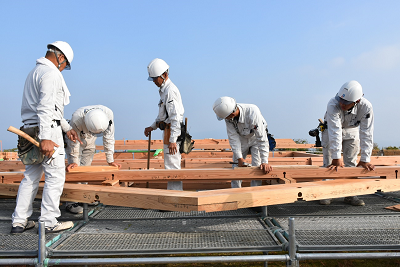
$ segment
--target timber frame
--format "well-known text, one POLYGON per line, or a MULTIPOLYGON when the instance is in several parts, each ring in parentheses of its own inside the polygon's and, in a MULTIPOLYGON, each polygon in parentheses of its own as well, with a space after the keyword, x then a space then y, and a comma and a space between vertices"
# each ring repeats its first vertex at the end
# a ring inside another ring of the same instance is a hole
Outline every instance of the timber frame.
MULTIPOLYGON (((66 177, 67 182, 100 182, 105 185, 65 184, 61 200, 66 201, 74 201, 88 203, 98 200, 107 205, 112 205, 151 209, 158 209, 176 211, 204 211, 209 212, 227 210, 233 210, 241 208, 290 203, 300 200, 306 201, 349 196, 368 194, 378 191, 400 191, 400 180, 398 176, 399 166, 392 166, 376 167, 374 171, 367 171, 362 168, 343 168, 336 172, 314 166, 276 166, 271 173, 265 174, 258 168, 212 169, 151 170, 133 170, 81 172, 68 173, 66 177), (231 188, 196 192, 124 187, 115 186, 122 182, 149 181, 166 181, 181 180, 185 182, 195 180, 204 182, 233 180, 231 179, 252 180, 262 179, 276 182, 270 185, 255 187, 231 188), (320 181, 323 179, 335 179, 337 180, 320 181)), ((24 173, 6 173, 1 173, 0 195, 16 196, 18 189, 18 183, 22 178, 24 173)), ((41 198, 42 184, 36 197, 41 198)))

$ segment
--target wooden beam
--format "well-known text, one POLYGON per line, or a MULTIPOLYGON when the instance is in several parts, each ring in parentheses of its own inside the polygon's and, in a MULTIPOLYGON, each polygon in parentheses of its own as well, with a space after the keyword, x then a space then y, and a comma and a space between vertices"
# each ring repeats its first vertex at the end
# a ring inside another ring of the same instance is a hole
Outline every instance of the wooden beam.
POLYGON ((112 171, 114 172, 119 170, 118 167, 112 166, 77 166, 69 171, 69 173, 78 173, 97 172, 101 172, 112 171))
MULTIPOLYGON (((195 149, 203 149, 210 150, 208 149, 217 150, 230 150, 229 139, 195 139, 195 149)), ((115 150, 147 150, 148 140, 125 140, 122 142, 116 139, 114 147, 115 150)), ((296 144, 293 139, 276 139, 276 148, 309 148, 316 146, 313 144, 296 144)), ((163 144, 162 140, 151 140, 151 149, 163 149, 163 144)), ((96 146, 96 150, 104 150, 104 146, 96 146)))
MULTIPOLYGON (((294 179, 298 181, 309 181, 325 179, 351 178, 360 177, 380 177, 390 179, 396 179, 400 169, 400 166, 388 166, 376 167, 374 171, 367 171, 363 168, 353 167, 342 168, 337 171, 331 171, 326 168, 321 168, 311 165, 297 165, 293 166, 287 165, 282 166, 275 166, 272 172, 265 174, 258 168, 241 168, 191 169, 169 170, 161 169, 139 170, 121 170, 113 172, 67 173, 66 178, 66 182, 100 182, 108 179, 113 180, 117 179, 122 182, 143 181, 174 181, 197 180, 201 181, 208 180, 264 180, 286 178, 294 179)), ((23 177, 23 173, 12 173, 2 172, 0 175, 3 183, 19 182, 23 177)))
MULTIPOLYGON (((400 179, 389 180, 381 179, 368 179, 344 180, 335 180, 312 182, 297 184, 271 185, 267 186, 251 187, 194 192, 167 190, 102 186, 78 184, 65 184, 63 193, 61 197, 61 201, 73 201, 85 203, 90 203, 98 199, 102 204, 150 209, 158 209, 176 211, 204 211, 209 212, 213 211, 232 210, 242 208, 290 203, 300 200, 308 201, 357 195, 370 194, 379 190, 387 192, 400 190, 400 179)), ((17 196, 18 184, 0 184, 0 195, 17 196)), ((40 186, 37 197, 40 198, 43 190, 43 183, 40 186)))
POLYGON ((119 186, 119 180, 106 180, 102 182, 102 185, 105 186, 119 186))

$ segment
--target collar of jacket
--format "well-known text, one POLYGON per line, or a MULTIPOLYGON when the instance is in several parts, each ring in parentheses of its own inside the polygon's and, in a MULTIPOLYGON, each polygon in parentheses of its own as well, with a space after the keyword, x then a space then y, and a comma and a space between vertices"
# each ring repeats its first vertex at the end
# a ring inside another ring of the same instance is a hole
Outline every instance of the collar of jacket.
POLYGON ((168 80, 165 81, 163 86, 160 87, 159 92, 162 93, 164 92, 166 87, 169 86, 170 82, 171 84, 171 81, 169 77, 168 80))
POLYGON ((240 112, 238 122, 240 123, 244 123, 245 119, 245 116, 244 111, 241 105, 239 104, 237 104, 237 108, 238 107, 240 112))
POLYGON ((59 71, 55 65, 48 59, 44 57, 42 57, 36 60, 36 64, 40 64, 45 65, 55 70, 58 70, 59 71))

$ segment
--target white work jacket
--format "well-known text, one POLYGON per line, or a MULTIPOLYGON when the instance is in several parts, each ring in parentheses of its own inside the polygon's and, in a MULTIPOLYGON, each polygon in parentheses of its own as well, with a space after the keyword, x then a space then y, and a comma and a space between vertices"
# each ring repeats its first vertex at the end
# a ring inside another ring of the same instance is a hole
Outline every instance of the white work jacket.
POLYGON ((30 125, 39 126, 39 140, 52 140, 51 128, 54 124, 54 120, 59 120, 63 131, 66 132, 72 129, 64 118, 64 106, 68 104, 70 93, 66 85, 63 77, 61 73, 51 61, 43 57, 37 60, 35 68, 29 73, 25 83, 22 100, 21 111, 22 122, 26 125, 30 125))
POLYGON ((374 117, 372 105, 367 99, 361 98, 360 102, 355 105, 351 111, 343 111, 340 107, 338 101, 333 97, 328 103, 325 118, 327 122, 329 141, 329 148, 333 159, 341 159, 342 140, 356 139, 359 134, 361 153, 361 161, 366 162, 370 162, 373 146, 373 139, 374 117))
POLYGON ((177 139, 181 134, 181 124, 183 121, 184 109, 180 93, 178 89, 172 82, 169 78, 165 82, 163 86, 159 89, 160 99, 158 106, 159 106, 159 112, 155 122, 150 126, 154 129, 157 129, 157 123, 162 121, 166 123, 171 123, 171 133, 169 141, 171 143, 176 143, 177 139))
POLYGON ((234 154, 236 158, 243 158, 241 150, 242 145, 241 142, 241 138, 247 139, 248 143, 254 143, 254 145, 258 147, 261 159, 261 163, 268 163, 269 149, 269 144, 267 134, 267 124, 259 109, 256 105, 250 104, 236 104, 240 111, 240 114, 238 120, 229 120, 225 119, 228 137, 230 145, 234 154))
MULTIPOLYGON (((114 133, 115 130, 113 114, 112 110, 105 106, 101 105, 94 105, 82 107, 76 110, 73 114, 71 119, 70 124, 75 131, 80 134, 81 138, 90 137, 95 135, 88 130, 85 124, 84 118, 87 112, 93 109, 101 109, 107 116, 109 120, 109 125, 107 129, 102 133, 104 150, 106 157, 107 162, 110 163, 114 162, 113 153, 114 155, 114 146, 115 142, 114 133)), ((68 157, 70 163, 75 163, 79 165, 80 161, 80 144, 77 140, 76 142, 68 142, 71 146, 70 153, 68 157)))

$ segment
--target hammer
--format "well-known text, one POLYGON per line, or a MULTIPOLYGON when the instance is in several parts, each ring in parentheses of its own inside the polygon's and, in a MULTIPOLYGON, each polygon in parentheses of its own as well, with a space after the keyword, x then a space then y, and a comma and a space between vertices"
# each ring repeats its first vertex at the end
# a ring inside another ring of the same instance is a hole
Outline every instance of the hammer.
MULTIPOLYGON (((24 138, 39 148, 40 147, 39 142, 34 139, 30 136, 24 132, 12 126, 11 126, 6 130, 8 131, 16 134, 24 138)), ((54 151, 50 158, 45 161, 47 163, 45 164, 50 164, 53 159, 59 154, 59 150, 63 148, 61 147, 54 147, 54 151)))

